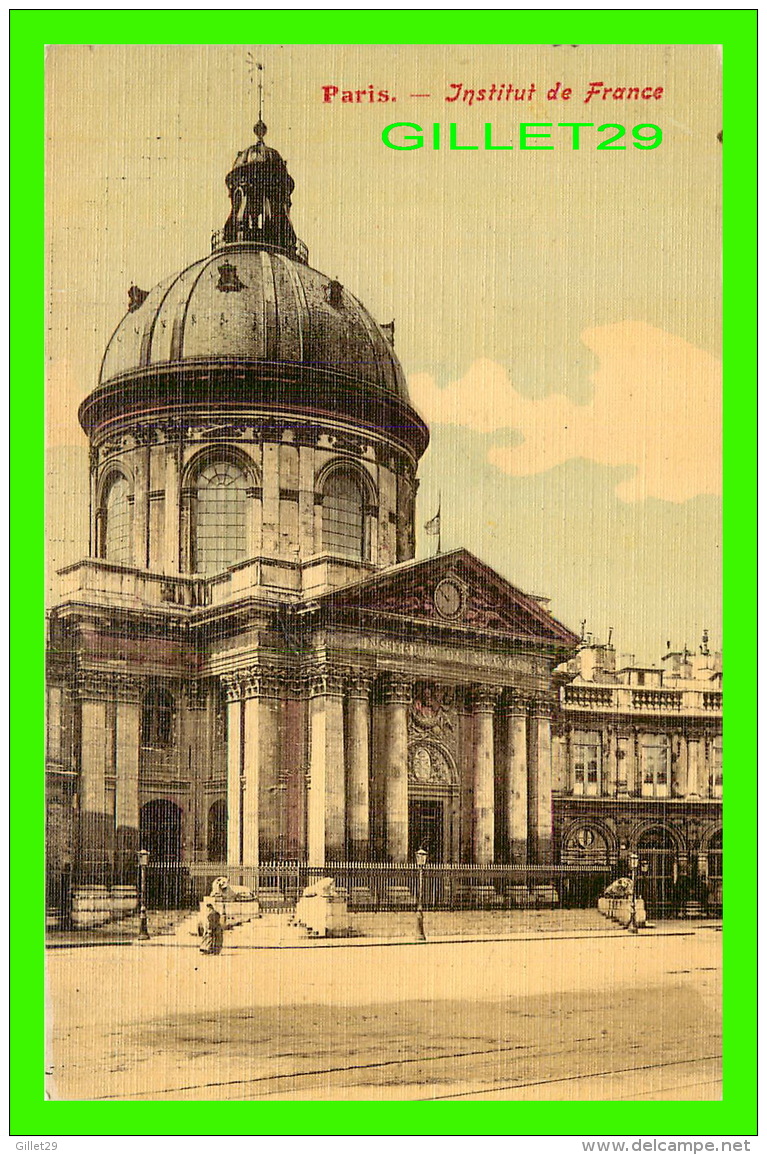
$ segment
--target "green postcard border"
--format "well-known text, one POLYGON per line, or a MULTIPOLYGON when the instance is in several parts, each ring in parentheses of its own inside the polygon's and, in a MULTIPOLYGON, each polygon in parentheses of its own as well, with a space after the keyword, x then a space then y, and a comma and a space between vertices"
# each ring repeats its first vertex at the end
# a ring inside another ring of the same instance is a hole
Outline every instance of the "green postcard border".
POLYGON ((756 918, 755 880, 756 814, 756 536, 755 299, 756 277, 756 10, 344 10, 165 10, 16 10, 11 12, 12 216, 11 249, 11 542, 11 638, 12 770, 10 782, 12 879, 11 952, 11 1134, 20 1136, 268 1134, 751 1135, 756 1133, 756 918), (548 42, 718 44, 724 47, 725 217, 725 524, 724 541, 727 761, 733 769, 726 797, 727 829, 738 833, 727 845, 727 929, 725 933, 724 1096, 721 1102, 656 1102, 640 1111, 620 1103, 343 1103, 258 1103, 231 1103, 213 1119, 207 1102, 142 1102, 141 1104, 43 1101, 43 901, 44 731, 43 716, 44 592, 43 559, 45 293, 43 215, 44 112, 43 61, 45 43, 233 43, 224 34, 226 14, 236 16, 236 27, 254 31, 253 43, 380 43, 382 31, 398 28, 404 44, 511 44, 548 42))

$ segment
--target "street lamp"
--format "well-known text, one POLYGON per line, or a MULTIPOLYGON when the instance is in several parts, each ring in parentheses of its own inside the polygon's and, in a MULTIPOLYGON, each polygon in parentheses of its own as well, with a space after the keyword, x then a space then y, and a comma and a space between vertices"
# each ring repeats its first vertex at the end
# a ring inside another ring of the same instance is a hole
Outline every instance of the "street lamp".
POLYGON ((629 853, 629 864, 631 879, 631 916, 627 928, 629 932, 634 934, 638 933, 638 927, 636 917, 636 875, 639 864, 639 858, 636 852, 629 853))
POLYGON ((148 851, 141 849, 138 853, 139 875, 139 908, 140 922, 139 927, 138 940, 143 941, 149 940, 150 936, 148 932, 146 900, 146 872, 150 856, 148 851))
POLYGON ((417 906, 416 911, 417 933, 420 940, 425 942, 426 938, 424 927, 423 910, 423 872, 425 864, 427 860, 427 853, 425 849, 421 848, 416 851, 415 859, 418 868, 417 885, 417 906))

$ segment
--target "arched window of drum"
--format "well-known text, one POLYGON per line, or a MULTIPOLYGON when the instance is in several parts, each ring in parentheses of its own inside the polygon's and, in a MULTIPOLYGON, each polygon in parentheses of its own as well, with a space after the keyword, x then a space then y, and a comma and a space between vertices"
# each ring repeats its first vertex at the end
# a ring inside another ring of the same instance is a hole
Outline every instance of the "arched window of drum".
POLYGON ((102 555, 104 559, 121 564, 130 564, 132 560, 131 541, 131 508, 129 483, 123 476, 117 475, 109 485, 103 502, 102 511, 103 524, 102 533, 102 555))
POLYGON ((236 465, 229 462, 221 462, 208 465, 197 477, 194 525, 194 571, 201 573, 218 573, 247 557, 247 481, 245 473, 236 465))
POLYGON ((362 489, 353 477, 345 473, 337 472, 330 477, 324 487, 322 510, 322 550, 331 553, 359 559, 364 558, 364 506, 362 489))
POLYGON ((158 687, 148 691, 144 698, 141 719, 141 744, 143 748, 158 749, 166 749, 173 744, 173 735, 174 705, 173 697, 165 690, 158 687))

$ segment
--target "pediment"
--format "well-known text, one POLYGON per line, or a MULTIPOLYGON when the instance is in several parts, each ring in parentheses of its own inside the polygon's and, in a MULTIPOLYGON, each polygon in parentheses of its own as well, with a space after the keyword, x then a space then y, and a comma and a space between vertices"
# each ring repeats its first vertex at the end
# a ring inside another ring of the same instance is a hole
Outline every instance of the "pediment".
POLYGON ((503 636, 524 642, 573 647, 578 643, 578 637, 549 614, 539 600, 524 593, 466 550, 458 550, 421 561, 404 563, 362 581, 325 595, 319 600, 334 617, 356 618, 360 626, 375 619, 377 627, 402 628, 406 622, 427 624, 450 631, 473 632, 479 635, 503 636))

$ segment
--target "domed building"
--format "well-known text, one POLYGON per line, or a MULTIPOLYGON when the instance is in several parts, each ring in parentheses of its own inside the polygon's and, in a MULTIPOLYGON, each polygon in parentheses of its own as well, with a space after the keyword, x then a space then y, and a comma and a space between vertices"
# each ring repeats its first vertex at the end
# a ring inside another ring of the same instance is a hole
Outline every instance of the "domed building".
POLYGON ((90 550, 88 558, 61 571, 61 593, 50 619, 48 849, 51 879, 66 878, 80 922, 94 921, 135 902, 136 851, 149 851, 155 883, 171 902, 174 878, 206 879, 225 872, 249 879, 267 863, 323 867, 352 862, 408 863, 422 845, 433 863, 551 863, 552 857, 552 715, 557 699, 551 671, 574 651, 579 639, 550 615, 542 601, 524 594, 463 549, 414 561, 417 466, 428 443, 428 428, 410 403, 404 374, 394 349, 394 325, 379 325, 346 287, 312 268, 289 219, 294 182, 259 122, 255 142, 239 155, 226 179, 232 210, 209 255, 148 291, 131 285, 127 311, 106 347, 98 383, 79 410, 90 447, 90 550))

